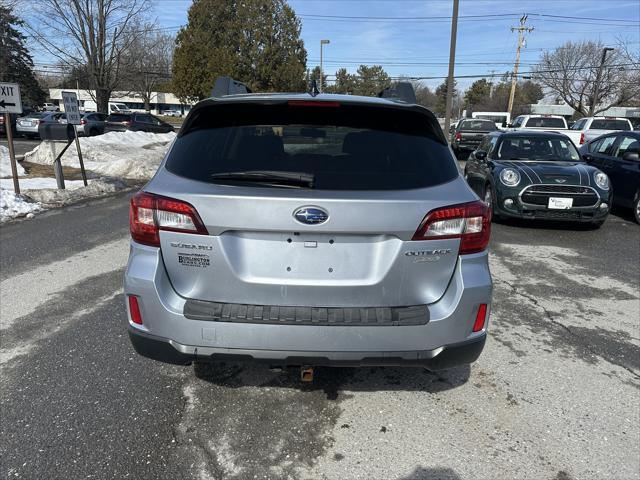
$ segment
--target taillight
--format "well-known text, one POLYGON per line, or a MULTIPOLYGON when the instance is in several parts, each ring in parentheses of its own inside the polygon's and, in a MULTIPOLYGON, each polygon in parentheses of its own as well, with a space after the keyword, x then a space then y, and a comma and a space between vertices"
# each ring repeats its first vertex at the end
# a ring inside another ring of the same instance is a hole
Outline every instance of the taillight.
POLYGON ((585 140, 585 136, 584 133, 581 133, 579 143, 580 145, 584 144, 585 140))
POLYGON ((487 304, 480 304, 478 309, 472 331, 477 332, 481 331, 484 327, 486 319, 487 309, 487 304))
POLYGON ((130 229, 132 240, 147 245, 159 247, 160 243, 159 234, 160 230, 207 235, 209 235, 194 207, 188 203, 181 201, 144 192, 140 192, 131 199, 130 210, 130 229))
POLYGON ((455 136, 455 140, 459 141, 463 138, 462 137, 460 132, 456 132, 455 136))
POLYGON ((130 126, 131 125, 131 121, 125 121, 121 122, 121 123, 126 126, 130 126))
POLYGON ((81 125, 85 125, 87 123, 86 119, 81 119, 80 122, 81 125))
POLYGON ((143 325, 143 322, 138 302, 138 297, 129 295, 128 298, 130 317, 132 322, 139 325, 143 325))
POLYGON ((476 201, 468 203, 439 208, 428 213, 423 220, 411 240, 434 240, 460 238, 459 254, 466 254, 475 253, 485 250, 489 242, 491 225, 491 210, 483 201, 476 201))

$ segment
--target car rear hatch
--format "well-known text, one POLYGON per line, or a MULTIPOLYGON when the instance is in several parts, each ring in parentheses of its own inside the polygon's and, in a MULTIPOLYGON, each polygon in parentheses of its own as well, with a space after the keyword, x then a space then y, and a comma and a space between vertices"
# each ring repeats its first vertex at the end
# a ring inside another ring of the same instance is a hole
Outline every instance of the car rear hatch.
POLYGON ((433 303, 443 295, 456 267, 461 239, 457 235, 425 240, 413 239, 427 213, 442 207, 474 201, 474 196, 462 181, 433 114, 418 107, 329 102, 272 100, 263 102, 207 101, 192 111, 169 154, 163 169, 145 189, 148 193, 164 197, 180 200, 185 212, 192 207, 197 233, 165 229, 158 232, 163 261, 174 289, 186 299, 255 306, 328 307, 405 307, 433 303))
POLYGON ((132 115, 128 114, 111 114, 106 118, 105 123, 105 129, 109 131, 124 131, 128 129, 131 125, 132 121, 132 115))

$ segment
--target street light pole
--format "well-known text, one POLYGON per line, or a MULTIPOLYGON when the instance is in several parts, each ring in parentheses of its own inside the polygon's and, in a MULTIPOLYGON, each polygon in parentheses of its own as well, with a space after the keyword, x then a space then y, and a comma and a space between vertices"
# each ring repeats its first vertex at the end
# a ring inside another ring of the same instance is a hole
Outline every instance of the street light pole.
POLYGON ((444 129, 445 135, 448 135, 449 128, 451 120, 454 83, 454 71, 455 55, 457 31, 459 0, 453 0, 453 10, 451 30, 449 67, 447 81, 447 91, 445 109, 445 120, 444 129))
POLYGON ((319 88, 319 92, 322 93, 323 89, 323 45, 331 43, 330 42, 330 40, 326 39, 321 39, 320 42, 320 71, 319 88))
POLYGON ((598 69, 595 82, 594 89, 588 116, 593 116, 595 111, 596 106, 598 101, 602 72, 606 59, 606 55, 608 51, 612 51, 615 49, 610 47, 603 48, 601 61, 600 65, 598 69))

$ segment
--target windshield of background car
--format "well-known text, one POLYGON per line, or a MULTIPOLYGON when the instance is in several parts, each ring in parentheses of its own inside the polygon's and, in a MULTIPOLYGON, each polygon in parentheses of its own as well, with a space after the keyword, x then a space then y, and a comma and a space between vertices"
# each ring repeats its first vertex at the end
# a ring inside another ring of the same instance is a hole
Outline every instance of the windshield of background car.
POLYGON ((614 130, 620 130, 629 131, 630 129, 629 122, 625 120, 605 119, 594 119, 591 124, 589 128, 591 129, 614 130))
POLYGON ((537 118, 529 118, 529 119, 524 127, 553 128, 566 128, 566 125, 564 119, 560 118, 542 117, 537 118))
POLYGON ((569 139, 542 137, 507 137, 502 140, 494 157, 503 160, 530 160, 553 161, 579 161, 581 157, 575 147, 569 139))
POLYGON ((460 130, 485 131, 496 131, 497 128, 494 122, 487 120, 466 120, 461 124, 460 130))
POLYGON ((314 175, 314 188, 329 190, 390 190, 423 188, 453 180, 458 174, 456 166, 443 139, 434 132, 438 124, 422 113, 410 110, 338 104, 334 103, 328 106, 316 106, 309 102, 309 106, 232 104, 199 110, 176 140, 167 159, 166 168, 175 174, 196 180, 215 183, 212 174, 256 170, 302 172, 314 175))

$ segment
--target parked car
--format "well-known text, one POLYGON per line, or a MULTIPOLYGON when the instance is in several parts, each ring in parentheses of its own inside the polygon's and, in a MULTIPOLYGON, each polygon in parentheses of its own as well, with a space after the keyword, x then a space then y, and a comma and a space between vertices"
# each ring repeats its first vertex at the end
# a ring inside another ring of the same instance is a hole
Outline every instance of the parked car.
POLYGON ((585 144, 580 149, 585 161, 603 171, 609 176, 612 186, 612 195, 613 203, 623 207, 632 208, 636 221, 640 224, 640 132, 634 131, 624 131, 604 135, 585 144))
POLYGON ((182 115, 181 111, 177 110, 164 110, 162 114, 166 116, 177 117, 181 117, 182 115))
POLYGON ((463 152, 469 152, 476 149, 486 134, 498 130, 494 122, 490 120, 480 119, 466 119, 459 122, 453 131, 450 139, 452 148, 457 158, 463 152))
MULTIPOLYGON (((130 212, 131 248, 124 284, 131 342, 139 354, 166 362, 184 364, 233 359, 261 361, 273 365, 419 365, 434 369, 472 362, 479 356, 485 342, 492 286, 487 260, 490 225, 489 209, 464 183, 436 117, 426 108, 399 99, 323 94, 223 94, 201 101, 191 109, 166 159, 152 179, 132 200, 130 212)), ((224 84, 238 90, 237 81, 224 84)))
POLYGON ((81 118, 80 123, 76 128, 77 132, 79 136, 94 136, 103 134, 105 129, 105 122, 108 116, 107 114, 94 112, 84 113, 81 118))
MULTIPOLYGON (((7 134, 7 127, 5 124, 5 118, 4 114, 0 114, 0 134, 5 135, 7 134)), ((9 116, 10 118, 12 133, 16 133, 16 121, 19 115, 15 114, 10 114, 9 116)))
POLYGON ((40 107, 40 111, 47 112, 59 112, 60 110, 59 106, 52 103, 45 103, 40 107))
MULTIPOLYGON (((123 103, 119 102, 108 102, 108 107, 109 113, 131 113, 131 111, 127 105, 123 103)), ((93 112, 97 112, 97 105, 95 101, 91 100, 87 100, 83 102, 83 110, 87 113, 93 112)))
POLYGON ((503 129, 507 127, 510 122, 510 112, 472 112, 471 117, 473 118, 491 120, 495 125, 499 129, 503 129))
POLYGON ((38 136, 38 126, 42 118, 52 114, 45 112, 34 112, 18 118, 16 121, 16 129, 17 135, 21 135, 30 138, 34 138, 38 136))
POLYGON ((141 131, 157 133, 165 133, 175 131, 174 127, 170 124, 161 120, 154 116, 146 113, 133 113, 129 114, 115 113, 109 115, 105 122, 104 132, 117 131, 124 131, 128 130, 135 131, 141 131))
POLYGON ((582 145, 602 135, 616 131, 629 131, 633 130, 631 122, 627 118, 613 117, 585 117, 575 122, 567 132, 563 132, 578 146, 582 145))
POLYGON ((565 118, 561 116, 547 115, 519 115, 508 128, 511 130, 533 130, 556 131, 560 131, 567 130, 567 123, 565 118))
POLYGON ((580 154, 567 136, 556 132, 540 132, 524 130, 512 132, 496 132, 489 134, 475 152, 470 155, 465 167, 464 174, 471 188, 491 206, 494 216, 499 219, 508 218, 562 220, 588 223, 597 228, 603 224, 609 212, 611 191, 608 176, 597 168, 582 161, 580 154))

